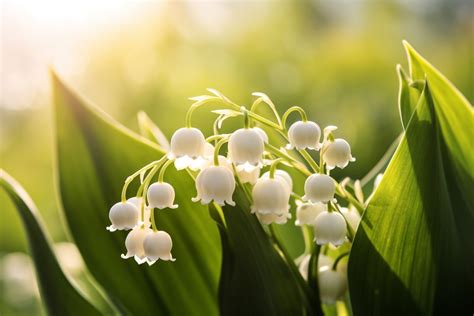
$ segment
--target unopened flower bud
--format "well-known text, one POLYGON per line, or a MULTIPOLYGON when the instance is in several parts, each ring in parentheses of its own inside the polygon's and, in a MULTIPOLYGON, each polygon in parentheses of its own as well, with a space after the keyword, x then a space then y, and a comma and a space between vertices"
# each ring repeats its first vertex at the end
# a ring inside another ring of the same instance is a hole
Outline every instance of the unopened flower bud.
POLYGON ((205 151, 205 144, 206 144, 204 136, 200 130, 195 128, 180 128, 172 135, 170 147, 171 149, 168 155, 168 159, 175 159, 175 167, 179 170, 183 169, 187 167, 199 165, 198 160, 202 160, 202 156, 205 151))
POLYGON ((315 221, 314 226, 314 231, 316 243, 320 245, 331 243, 336 247, 344 243, 347 232, 347 228, 345 219, 342 215, 336 212, 330 212, 324 211, 318 215, 315 221))
POLYGON ((304 186, 305 194, 302 198, 306 201, 314 202, 327 202, 331 201, 334 197, 336 185, 334 179, 327 175, 323 174, 313 174, 307 178, 304 186))
POLYGON ((334 304, 337 300, 342 298, 345 293, 347 289, 347 279, 344 273, 340 271, 334 270, 329 266, 320 269, 318 275, 319 292, 320 292, 321 301, 326 304, 334 304))
POLYGON ((316 203, 298 203, 296 213, 296 218, 295 225, 299 226, 306 225, 314 225, 317 216, 322 212, 328 210, 327 204, 318 202, 316 203))
POLYGON ((158 231, 156 232, 152 232, 147 235, 144 241, 143 246, 147 262, 150 265, 154 264, 158 259, 166 261, 175 261, 176 259, 172 257, 171 251, 172 247, 172 240, 169 234, 164 231, 158 231))
MULTIPOLYGON (((278 169, 276 170, 275 171, 275 177, 279 177, 279 178, 283 179, 288 186, 289 191, 292 192, 293 188, 293 182, 291 177, 287 172, 283 170, 278 169)), ((269 178, 270 176, 270 172, 268 171, 262 175, 262 178, 269 178)))
POLYGON ((352 207, 348 208, 344 207, 340 207, 341 213, 342 213, 346 220, 354 231, 356 231, 361 220, 361 217, 358 211, 352 207))
POLYGON ((128 253, 120 255, 124 259, 134 257, 135 261, 139 264, 145 263, 145 253, 143 245, 145 239, 148 234, 152 232, 151 228, 145 228, 138 226, 128 233, 125 241, 125 245, 128 253))
POLYGON ((277 177, 273 178, 259 178, 252 191, 253 200, 253 204, 251 208, 252 213, 282 215, 288 213, 289 209, 289 201, 291 192, 288 188, 288 185, 282 178, 277 177))
POLYGON ((232 196, 235 189, 235 181, 233 173, 226 167, 222 166, 208 166, 199 173, 196 179, 196 184, 197 196, 192 199, 194 202, 201 201, 202 204, 208 204, 213 201, 222 206, 226 203, 233 206, 236 204, 232 199, 232 196))
POLYGON ((149 186, 147 193, 147 197, 148 203, 150 208, 156 208, 160 209, 169 208, 174 209, 178 207, 178 205, 174 204, 175 194, 174 188, 168 183, 162 182, 156 182, 149 186))
POLYGON ((249 129, 246 128, 237 130, 230 136, 228 144, 229 156, 232 162, 234 162, 238 171, 243 170, 250 172, 256 168, 260 168, 262 165, 262 158, 264 150, 264 142, 261 135, 254 129, 249 129))
POLYGON ((321 130, 319 126, 315 122, 309 121, 304 122, 302 121, 297 121, 291 125, 288 132, 289 143, 287 147, 289 149, 297 148, 295 149, 302 150, 307 148, 310 149, 319 149, 319 142, 321 134, 321 130))
POLYGON ((351 149, 349 143, 343 139, 339 138, 331 142, 331 141, 326 142, 323 151, 323 158, 325 163, 328 170, 333 170, 336 166, 342 169, 346 167, 349 162, 355 161, 351 154, 351 149))
POLYGON ((120 202, 113 205, 109 212, 109 218, 112 224, 106 228, 112 232, 116 230, 126 230, 131 229, 137 225, 139 217, 139 210, 135 206, 135 205, 127 201, 128 202, 120 202))

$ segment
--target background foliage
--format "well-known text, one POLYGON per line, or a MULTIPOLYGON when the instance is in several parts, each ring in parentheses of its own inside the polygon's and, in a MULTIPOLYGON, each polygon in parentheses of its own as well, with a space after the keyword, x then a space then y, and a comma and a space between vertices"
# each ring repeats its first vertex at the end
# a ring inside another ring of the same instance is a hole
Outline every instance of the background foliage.
MULTIPOLYGON (((139 21, 125 20, 108 33, 98 30, 85 41, 76 41, 65 56, 71 62, 85 56, 75 71, 58 68, 60 73, 113 116, 128 126, 137 129, 135 113, 143 109, 157 122, 167 135, 183 123, 184 114, 189 104, 186 97, 199 94, 208 86, 216 87, 241 103, 249 102, 251 91, 262 90, 271 96, 280 109, 301 104, 320 125, 332 123, 340 126, 340 133, 350 141, 358 161, 347 169, 348 174, 357 178, 366 173, 401 130, 396 106, 397 82, 393 65, 404 59, 399 39, 406 38, 445 73, 465 94, 469 101, 473 102, 472 35, 473 16, 467 1, 420 1, 416 3, 398 1, 379 3, 355 1, 350 5, 343 1, 302 2, 297 5, 283 2, 235 2, 216 5, 183 2, 156 7, 144 3, 139 21)), ((46 60, 41 66, 43 76, 35 77, 20 69, 27 66, 28 56, 32 60, 44 48, 21 49, 20 60, 8 59, 9 53, 18 56, 18 51, 10 52, 2 43, 2 98, 0 106, 0 164, 21 182, 36 201, 55 242, 68 240, 53 194, 57 192, 53 184, 53 134, 50 102, 38 85, 28 89, 27 82, 47 82, 46 60), (11 75, 7 71, 17 71, 21 79, 20 94, 38 94, 37 98, 16 100, 4 97, 10 89, 11 75)), ((0 232, 0 250, 3 256, 14 251, 25 251, 25 236, 20 226, 19 218, 4 193, 0 192, 1 213, 0 232)), ((36 312, 40 309, 36 299, 27 296, 23 302, 12 303, 4 294, 0 305, 5 314, 36 312)), ((8 34, 27 34, 15 24, 5 24, 1 36, 8 41, 8 34)), ((196 120, 207 133, 211 129, 205 124, 207 117, 197 115, 196 120)), ((4 273, 2 277, 2 294, 16 290, 9 287, 4 273)), ((52 46, 60 50, 63 42, 56 42, 52 46)), ((303 250, 296 245, 294 255, 303 250)), ((2 260, 2 271, 8 269, 2 260)), ((83 22, 94 25, 94 20, 83 22)))

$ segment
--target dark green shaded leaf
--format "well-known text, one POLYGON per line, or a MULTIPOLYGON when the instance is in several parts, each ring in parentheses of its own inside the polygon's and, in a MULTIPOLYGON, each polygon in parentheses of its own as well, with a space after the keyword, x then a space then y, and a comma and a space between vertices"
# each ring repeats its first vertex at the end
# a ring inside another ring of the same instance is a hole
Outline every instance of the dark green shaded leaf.
MULTIPOLYGON (((223 261, 219 291, 221 314, 226 315, 297 315, 302 313, 307 300, 316 301, 315 306, 319 308, 319 299, 315 297, 305 297, 304 291, 299 284, 297 277, 291 270, 286 262, 274 247, 270 239, 255 216, 249 212, 250 206, 242 190, 237 189, 234 198, 238 206, 234 207, 227 206, 223 207, 224 222, 214 206, 209 208, 219 226, 223 251, 223 261)), ((309 314, 314 314, 318 311, 310 311, 309 314)))
MULTIPOLYGON (((204 207, 191 203, 191 197, 195 194, 193 182, 184 171, 178 174, 173 168, 169 168, 165 179, 176 188, 176 202, 181 206, 176 210, 156 211, 157 228, 167 231, 173 238, 173 254, 178 260, 173 263, 160 261, 151 267, 137 265, 132 259, 122 260, 119 255, 125 252, 125 232, 110 233, 104 229, 109 225, 108 212, 111 206, 120 199, 121 188, 126 177, 146 164, 161 157, 163 153, 158 146, 132 133, 86 102, 68 88, 53 74, 53 81, 57 134, 57 145, 59 185, 65 216, 72 235, 91 273, 102 286, 109 297, 123 312, 136 315, 145 314, 188 315, 192 314, 207 315, 217 315, 217 286, 221 257, 217 230, 214 223, 209 217, 204 207)), ((131 185, 130 192, 137 187, 131 185)))
POLYGON ((474 308, 472 297, 474 290, 474 250, 470 244, 474 237, 473 195, 465 194, 473 188, 471 171, 458 167, 473 164, 465 138, 473 115, 457 91, 423 59, 413 59, 410 64, 413 68, 411 81, 427 78, 426 83, 406 130, 405 134, 383 178, 364 215, 353 245, 349 265, 349 281, 352 305, 355 315, 423 315, 470 314, 474 308), (440 113, 450 112, 450 120, 440 113), (452 144, 464 144, 459 147, 452 144))
POLYGON ((24 189, 10 176, 4 171, 0 169, 0 186, 4 189, 11 199, 16 207, 20 216, 27 235, 31 256, 35 266, 41 292, 42 299, 50 315, 100 315, 99 311, 81 295, 78 291, 69 281, 62 270, 55 256, 35 205, 24 189))

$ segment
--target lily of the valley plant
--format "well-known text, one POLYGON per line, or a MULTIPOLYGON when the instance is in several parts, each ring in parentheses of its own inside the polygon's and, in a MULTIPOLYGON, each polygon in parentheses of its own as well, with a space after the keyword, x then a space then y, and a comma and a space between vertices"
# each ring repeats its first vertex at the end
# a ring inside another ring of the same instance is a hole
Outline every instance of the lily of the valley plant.
POLYGON ((175 209, 179 213, 179 205, 174 204, 175 192, 173 186, 163 180, 167 169, 172 165, 178 170, 186 169, 189 175, 195 179, 196 194, 192 201, 206 205, 212 202, 221 213, 221 207, 227 204, 235 207, 233 195, 237 187, 244 191, 251 207, 248 211, 254 214, 263 226, 270 225, 268 232, 276 238, 272 225, 299 225, 305 237, 307 251, 296 260, 302 276, 309 282, 318 282, 320 296, 322 303, 331 304, 343 298, 347 288, 346 264, 342 259, 348 255, 353 238, 365 206, 359 183, 347 179, 339 184, 330 174, 334 168, 342 169, 355 160, 349 143, 336 135, 337 126, 327 126, 322 130, 316 122, 309 120, 302 107, 292 106, 281 116, 268 96, 262 93, 252 93, 256 98, 250 109, 235 103, 215 89, 208 89, 214 95, 204 95, 191 98, 194 102, 189 109, 186 118, 186 126, 179 129, 172 136, 168 153, 158 160, 151 162, 128 177, 123 187, 121 200, 111 207, 109 214, 111 224, 107 230, 130 230, 125 241, 126 253, 121 255, 123 259, 134 258, 139 265, 145 262, 152 266, 157 260, 174 261, 172 253, 172 232, 162 231, 154 215, 156 210, 175 209), (213 126, 213 134, 206 138, 200 130, 192 125, 192 114, 198 108, 218 104, 225 108, 213 111, 217 116, 213 126), (304 185, 304 195, 293 191, 293 178, 283 167, 301 173, 306 179, 304 185), (228 118, 240 119, 242 127, 229 134, 220 132, 223 124, 228 118), (273 146, 262 126, 288 143, 283 147, 273 146), (258 106, 269 106, 273 117, 266 117, 256 113, 258 106), (313 278, 308 277, 310 261, 318 267, 317 274, 313 278), (291 221, 290 209, 293 199, 297 207, 295 222, 291 221), (128 187, 135 180, 141 184, 136 192, 130 193, 128 187), (288 127, 287 123, 289 116, 294 113, 299 119, 288 127), (327 255, 334 252, 335 261, 327 255), (352 190, 346 189, 349 184, 352 190))

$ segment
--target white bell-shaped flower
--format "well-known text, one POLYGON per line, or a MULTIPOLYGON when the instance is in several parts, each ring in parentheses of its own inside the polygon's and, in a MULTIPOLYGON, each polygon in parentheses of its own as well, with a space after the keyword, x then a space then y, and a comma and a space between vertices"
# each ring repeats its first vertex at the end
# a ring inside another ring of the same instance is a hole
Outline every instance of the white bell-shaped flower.
POLYGON ((336 183, 333 178, 327 175, 323 174, 313 174, 306 179, 304 189, 306 194, 303 196, 303 200, 312 202, 314 203, 319 202, 323 202, 325 203, 332 200, 334 197, 336 187, 336 183))
POLYGON ((138 226, 131 230, 128 234, 125 241, 125 245, 128 253, 120 255, 124 259, 133 257, 138 264, 141 264, 145 262, 144 240, 148 234, 152 233, 152 229, 146 227, 142 227, 138 226))
POLYGON ((337 247, 344 243, 347 232, 347 228, 345 219, 340 213, 334 212, 330 212, 324 211, 318 215, 315 221, 314 226, 315 241, 319 245, 330 243, 337 247))
POLYGON ((160 209, 169 208, 174 209, 178 207, 178 205, 174 204, 175 194, 174 188, 168 183, 162 182, 156 182, 149 186, 147 193, 147 197, 148 203, 150 208, 156 208, 160 209))
POLYGON ((358 211, 352 206, 350 208, 342 207, 340 208, 341 212, 346 220, 354 231, 356 231, 361 220, 361 217, 358 211))
POLYGON ((321 300, 324 304, 334 304, 338 300, 342 298, 345 293, 347 289, 347 279, 344 273, 340 271, 334 270, 329 266, 319 269, 318 278, 319 289, 321 300))
POLYGON ((254 127, 253 130, 255 130, 260 136, 264 143, 268 143, 269 141, 268 137, 266 133, 262 128, 258 127, 254 127))
POLYGON ((257 213, 256 215, 261 224, 268 225, 273 223, 281 225, 287 223, 288 219, 292 218, 291 217, 291 213, 287 212, 281 215, 269 214, 263 214, 257 213))
POLYGON ((299 226, 306 225, 314 225, 317 216, 322 212, 328 210, 327 204, 322 203, 318 202, 314 203, 302 203, 298 201, 297 202, 296 218, 295 225, 299 226))
POLYGON ((349 143, 343 139, 339 138, 332 141, 327 141, 324 146, 323 153, 323 158, 327 169, 330 170, 334 169, 336 166, 342 169, 346 167, 349 162, 355 161, 351 154, 351 149, 349 143))
POLYGON ((288 149, 291 149, 295 148, 299 150, 307 149, 319 149, 320 145, 321 130, 319 126, 315 122, 309 121, 304 122, 302 121, 297 121, 291 125, 288 131, 288 135, 289 143, 287 146, 288 149))
POLYGON ((245 129, 240 129, 233 132, 229 139, 228 145, 229 157, 232 162, 236 165, 237 171, 246 170, 244 171, 251 172, 256 168, 260 168, 262 165, 262 160, 264 149, 264 142, 260 133, 253 129, 243 128, 245 129))
MULTIPOLYGON (((218 162, 219 166, 223 166, 227 168, 232 172, 233 172, 233 170, 231 162, 224 156, 220 155, 218 155, 218 162)), ((204 160, 199 169, 202 170, 207 167, 214 165, 213 156, 208 159, 204 160)))
POLYGON ((151 213, 151 209, 148 206, 144 205, 143 208, 144 213, 143 220, 142 222, 141 217, 141 210, 143 199, 140 197, 133 197, 129 199, 126 201, 135 205, 135 206, 138 210, 140 215, 139 216, 139 221, 136 225, 145 225, 146 227, 150 227, 151 225, 150 217, 151 213))
POLYGON ((150 265, 154 264, 158 259, 166 261, 175 261, 176 259, 172 257, 171 251, 172 249, 172 240, 169 234, 164 231, 151 232, 151 233, 147 235, 144 241, 143 246, 147 262, 150 265))
MULTIPOLYGON (((276 171, 275 169, 275 177, 279 177, 285 181, 285 184, 286 182, 291 193, 293 189, 293 182, 291 177, 286 171, 277 169, 276 171)), ((270 172, 268 171, 262 175, 262 178, 269 178, 270 176, 270 172)))
MULTIPOLYGON (((305 280, 307 280, 308 273, 309 263, 311 256, 310 254, 304 256, 299 265, 299 271, 305 280)), ((333 263, 333 260, 327 256, 323 254, 320 254, 318 258, 318 272, 321 268, 326 267, 331 267, 333 263)))
POLYGON ((139 211, 133 203, 127 202, 119 202, 113 205, 109 212, 109 218, 112 224, 106 228, 112 232, 116 230, 126 230, 131 229, 137 225, 139 218, 139 211))
POLYGON ((272 178, 259 178, 252 191, 253 200, 253 204, 251 208, 252 213, 281 215, 289 213, 289 201, 291 192, 288 188, 287 182, 279 177, 272 178))
POLYGON ((205 147, 206 142, 204 136, 200 130, 195 128, 180 128, 172 135, 170 146, 170 151, 168 154, 168 159, 175 159, 175 167, 179 170, 189 167, 193 167, 195 169, 199 166, 206 148, 205 147))
POLYGON ((191 200, 195 202, 199 201, 203 204, 208 204, 213 201, 222 206, 226 203, 235 207, 235 203, 232 199, 232 196, 235 189, 235 181, 233 173, 226 166, 208 166, 199 173, 196 179, 196 184, 197 196, 191 200))
POLYGON ((258 179, 260 174, 260 170, 259 168, 255 168, 255 169, 249 172, 248 172, 244 170, 238 171, 237 174, 238 175, 241 182, 244 183, 248 183, 252 184, 252 185, 256 183, 258 179))

